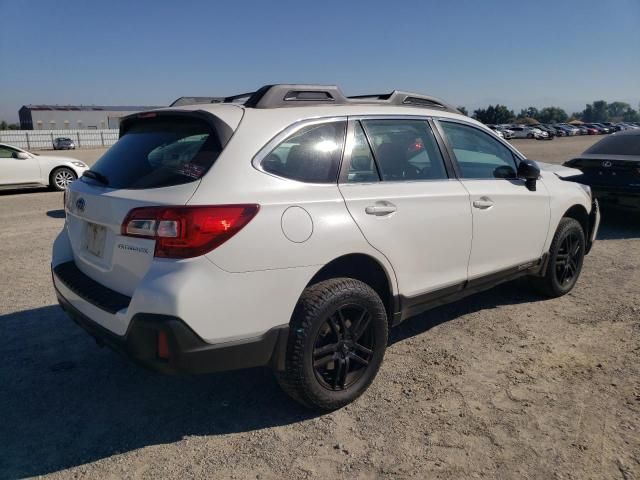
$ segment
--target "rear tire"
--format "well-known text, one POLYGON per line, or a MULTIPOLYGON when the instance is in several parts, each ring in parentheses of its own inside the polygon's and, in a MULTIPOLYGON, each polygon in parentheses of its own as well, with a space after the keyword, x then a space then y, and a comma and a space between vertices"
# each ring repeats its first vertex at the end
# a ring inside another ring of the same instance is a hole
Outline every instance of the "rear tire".
POLYGON ((50 176, 50 187, 54 190, 58 191, 62 191, 66 190, 71 182, 72 182, 78 178, 75 172, 69 168, 65 167, 61 167, 55 169, 50 176))
POLYGON ((563 296, 572 290, 576 283, 581 272, 586 246, 585 235, 581 225, 576 219, 564 217, 560 222, 551 244, 546 271, 544 277, 535 277, 531 279, 533 287, 541 294, 551 298, 563 296))
POLYGON ((283 372, 276 372, 276 376, 282 388, 295 400, 309 408, 324 411, 336 410, 355 400, 367 389, 374 379, 383 360, 388 338, 388 323, 386 310, 380 298, 372 288, 363 282, 349 278, 337 278, 320 282, 305 289, 298 302, 291 321, 285 359, 285 368, 283 372))

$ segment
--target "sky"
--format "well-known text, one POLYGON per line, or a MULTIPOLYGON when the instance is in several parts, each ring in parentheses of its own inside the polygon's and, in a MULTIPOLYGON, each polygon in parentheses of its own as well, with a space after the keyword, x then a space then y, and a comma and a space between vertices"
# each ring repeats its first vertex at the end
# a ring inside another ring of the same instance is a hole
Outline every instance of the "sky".
POLYGON ((598 99, 627 101, 636 109, 640 101, 640 0, 498 0, 332 1, 268 1, 122 0, 96 1, 56 0, 0 0, 0 120, 17 121, 19 108, 24 104, 167 105, 180 96, 222 96, 251 91, 269 83, 311 83, 338 84, 347 95, 387 92, 402 89, 433 95, 470 110, 498 102, 514 109, 555 105, 566 109, 569 114, 598 99))

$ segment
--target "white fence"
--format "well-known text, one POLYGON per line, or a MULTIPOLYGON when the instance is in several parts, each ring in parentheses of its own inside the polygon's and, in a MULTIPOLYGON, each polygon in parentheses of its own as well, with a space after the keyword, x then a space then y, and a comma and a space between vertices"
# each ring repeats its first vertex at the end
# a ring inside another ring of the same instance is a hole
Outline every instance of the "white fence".
POLYGON ((49 149, 53 149, 53 140, 58 137, 71 138, 74 142, 77 148, 86 148, 107 147, 112 145, 117 141, 119 133, 118 129, 105 129, 101 130, 4 130, 0 131, 0 143, 4 143, 26 149, 26 150, 49 149))

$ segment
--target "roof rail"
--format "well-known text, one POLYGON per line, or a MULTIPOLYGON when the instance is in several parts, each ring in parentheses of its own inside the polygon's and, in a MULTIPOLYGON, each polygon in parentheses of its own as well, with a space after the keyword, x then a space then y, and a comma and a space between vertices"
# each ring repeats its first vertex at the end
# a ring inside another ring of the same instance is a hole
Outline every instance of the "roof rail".
POLYGON ((192 104, 217 103, 239 103, 249 108, 257 108, 264 109, 284 107, 304 106, 322 104, 344 105, 353 104, 377 104, 400 105, 433 108, 454 113, 460 113, 455 107, 437 98, 416 93, 395 90, 387 94, 362 95, 346 97, 338 86, 332 85, 279 84, 265 85, 256 91, 225 97, 181 97, 170 105, 177 106, 192 104))
POLYGON ((365 103, 375 102, 376 103, 387 103, 393 105, 411 105, 415 106, 439 109, 454 113, 460 113, 458 109, 447 103, 435 97, 425 95, 411 92, 395 90, 388 94, 361 95, 348 97, 349 100, 365 103))
POLYGON ((254 92, 245 104, 246 107, 255 108, 272 108, 319 104, 347 104, 348 100, 337 86, 333 85, 313 85, 291 84, 278 84, 274 85, 267 85, 254 92))

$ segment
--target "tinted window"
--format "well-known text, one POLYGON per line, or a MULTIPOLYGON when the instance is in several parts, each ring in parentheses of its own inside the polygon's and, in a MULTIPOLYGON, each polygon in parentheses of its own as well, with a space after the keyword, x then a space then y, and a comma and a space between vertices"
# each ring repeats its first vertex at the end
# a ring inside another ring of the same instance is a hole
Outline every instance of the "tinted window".
POLYGON ((585 154, 623 155, 629 155, 640 156, 640 135, 636 134, 634 135, 614 135, 603 139, 585 151, 585 154))
POLYGON ((436 142, 434 135, 426 121, 416 120, 367 120, 362 122, 372 148, 383 181, 424 180, 447 179, 447 175, 442 156, 436 142))
MULTIPOLYGON (((109 187, 138 189, 162 187, 195 181, 203 176, 217 158, 221 150, 217 136, 210 125, 199 119, 187 117, 163 117, 138 119, 101 158, 91 169, 107 177, 109 187)), ((93 181, 84 177, 83 181, 93 181)))
POLYGON ((468 126, 456 123, 443 121, 441 125, 455 154, 463 178, 485 179, 490 178, 512 178, 516 176, 516 163, 510 150, 500 142, 481 130, 468 126))
POLYGON ((316 183, 332 183, 337 181, 337 173, 342 155, 346 130, 346 121, 315 124, 304 127, 289 136, 262 160, 262 168, 266 171, 279 176, 305 182, 316 183))
POLYGON ((12 158, 14 153, 13 151, 9 149, 4 147, 0 147, 0 158, 12 158))
POLYGON ((347 168, 346 181, 349 183, 368 182, 374 182, 379 181, 379 177, 376 165, 368 142, 360 123, 356 122, 355 124, 353 142, 347 147, 350 151, 350 159, 349 164, 345 167, 347 168))

